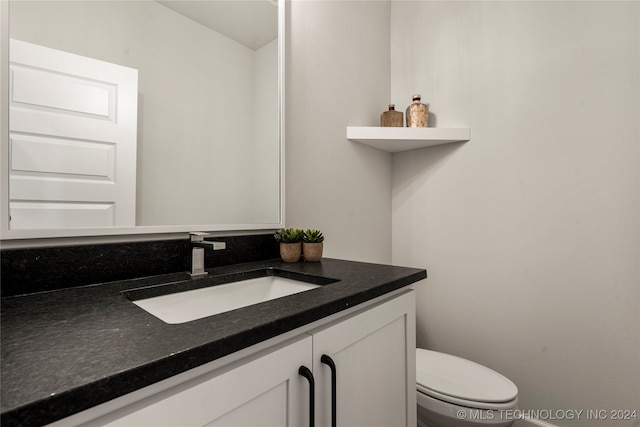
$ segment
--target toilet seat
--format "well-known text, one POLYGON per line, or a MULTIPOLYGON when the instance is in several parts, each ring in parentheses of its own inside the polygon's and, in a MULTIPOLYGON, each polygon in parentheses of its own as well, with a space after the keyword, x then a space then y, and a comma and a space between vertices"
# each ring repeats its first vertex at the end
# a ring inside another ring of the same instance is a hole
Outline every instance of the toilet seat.
POLYGON ((513 408, 517 402, 518 390, 514 383, 502 375, 482 365, 456 356, 423 349, 416 349, 416 383, 418 391, 434 398, 454 404, 473 408, 502 410, 513 408))
POLYGON ((461 399, 446 395, 418 386, 417 392, 422 395, 439 400, 443 402, 463 407, 485 410, 492 410, 497 411, 514 409, 517 404, 517 398, 514 398, 513 400, 501 403, 493 403, 474 401, 461 399))

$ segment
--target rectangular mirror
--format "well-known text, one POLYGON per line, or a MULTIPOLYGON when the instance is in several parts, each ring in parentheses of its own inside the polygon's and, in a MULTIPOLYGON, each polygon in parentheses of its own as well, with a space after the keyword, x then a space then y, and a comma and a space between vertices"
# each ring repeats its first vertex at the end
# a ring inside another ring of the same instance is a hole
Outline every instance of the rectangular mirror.
POLYGON ((104 1, 10 0, 2 12, 3 121, 2 138, 2 239, 184 232, 194 229, 212 231, 272 229, 282 226, 282 143, 283 7, 270 0, 239 1, 235 0, 110 0, 104 1), (105 70, 137 76, 132 98, 126 98, 131 85, 104 76, 105 70), (123 125, 128 128, 129 136, 114 136, 123 125))

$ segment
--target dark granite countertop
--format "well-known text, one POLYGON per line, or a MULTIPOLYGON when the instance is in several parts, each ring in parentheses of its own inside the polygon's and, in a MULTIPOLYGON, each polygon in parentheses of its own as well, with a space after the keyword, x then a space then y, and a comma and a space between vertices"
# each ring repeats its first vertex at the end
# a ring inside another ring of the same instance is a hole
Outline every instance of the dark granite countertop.
POLYGON ((183 273, 114 282, 4 298, 1 303, 1 424, 5 426, 46 424, 84 410, 307 324, 426 278, 426 270, 324 258, 320 263, 283 263, 278 260, 254 262, 209 269, 209 277, 268 268, 340 280, 305 292, 181 324, 167 324, 133 304, 122 291, 183 280, 199 281, 183 273))

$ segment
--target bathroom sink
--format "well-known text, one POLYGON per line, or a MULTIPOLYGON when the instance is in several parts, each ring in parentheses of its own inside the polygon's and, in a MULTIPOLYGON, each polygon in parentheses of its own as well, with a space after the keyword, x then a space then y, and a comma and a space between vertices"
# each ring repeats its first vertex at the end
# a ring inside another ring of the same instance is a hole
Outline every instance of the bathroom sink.
POLYGON ((179 324, 298 293, 310 290, 338 280, 321 277, 293 273, 275 269, 263 269, 254 271, 222 276, 213 276, 202 279, 195 279, 126 291, 126 295, 134 304, 168 324, 179 324))

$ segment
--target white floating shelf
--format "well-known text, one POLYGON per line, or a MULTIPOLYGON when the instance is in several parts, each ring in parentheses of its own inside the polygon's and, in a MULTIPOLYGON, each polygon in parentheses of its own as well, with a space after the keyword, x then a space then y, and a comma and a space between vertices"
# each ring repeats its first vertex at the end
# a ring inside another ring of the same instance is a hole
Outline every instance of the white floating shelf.
POLYGON ((411 150, 456 142, 468 141, 470 138, 470 128, 427 128, 391 127, 350 127, 347 127, 347 139, 371 146, 378 149, 392 153, 411 150))

